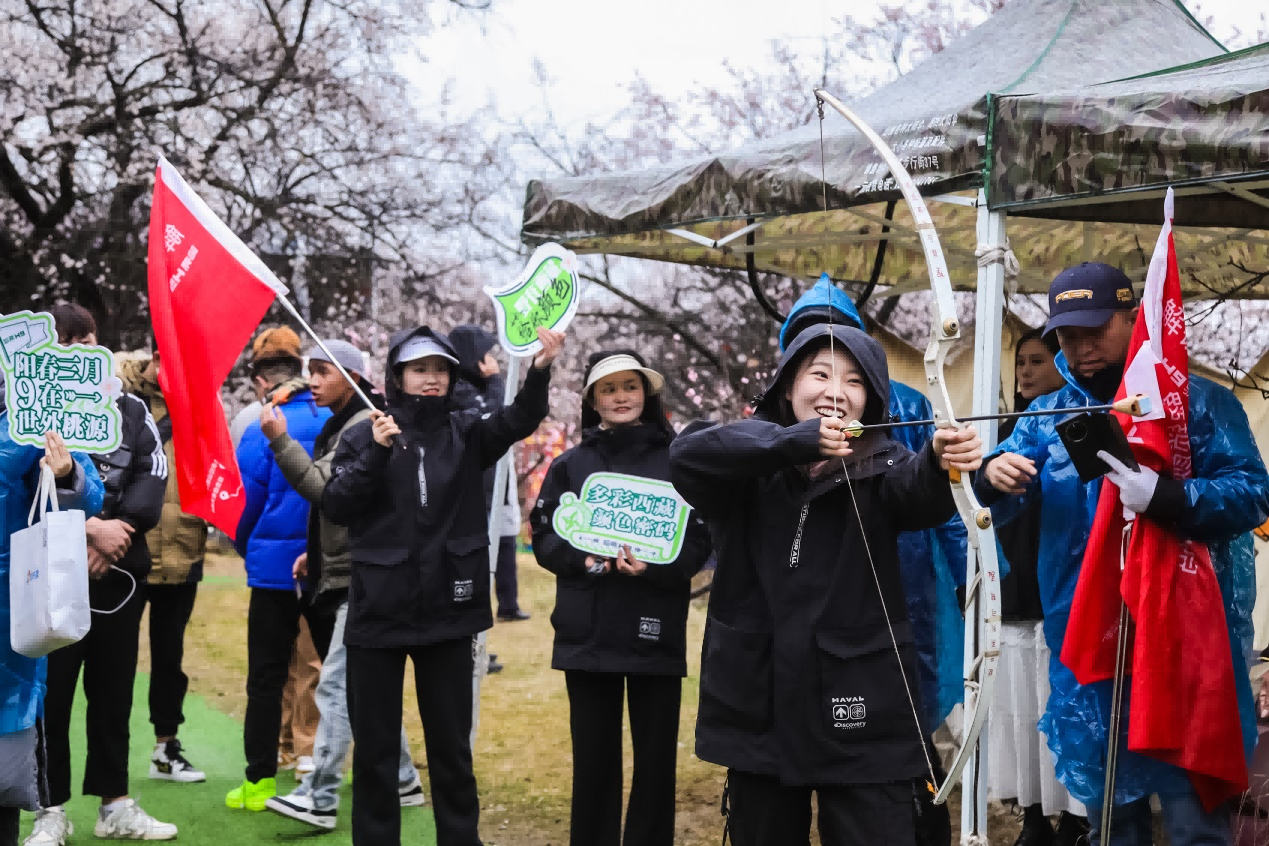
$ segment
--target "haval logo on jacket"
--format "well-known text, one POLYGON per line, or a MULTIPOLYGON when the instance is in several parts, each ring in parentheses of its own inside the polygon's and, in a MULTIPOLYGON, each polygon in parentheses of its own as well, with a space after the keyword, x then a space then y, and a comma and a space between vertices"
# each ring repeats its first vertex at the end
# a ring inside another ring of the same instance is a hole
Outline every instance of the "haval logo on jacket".
POLYGON ((835 728, 855 728, 863 726, 866 716, 866 709, 863 697, 832 697, 830 705, 835 728))
POLYGON ((658 618, 644 617, 640 617, 638 638, 649 640, 659 640, 661 629, 661 622, 658 618))

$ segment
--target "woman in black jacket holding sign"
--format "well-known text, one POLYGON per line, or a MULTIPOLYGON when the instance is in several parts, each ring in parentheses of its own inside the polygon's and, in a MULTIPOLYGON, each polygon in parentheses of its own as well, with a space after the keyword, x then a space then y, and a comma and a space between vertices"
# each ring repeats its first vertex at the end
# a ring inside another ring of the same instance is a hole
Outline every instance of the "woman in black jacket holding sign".
POLYGON ((562 334, 539 329, 542 346, 514 403, 490 412, 454 409, 452 398, 457 362, 454 348, 442 334, 420 327, 395 334, 391 339, 385 390, 387 409, 350 428, 339 442, 321 504, 324 515, 336 524, 348 526, 352 568, 345 636, 350 720, 355 744, 353 792, 353 842, 359 846, 400 846, 398 776, 404 673, 407 656, 413 665, 428 762, 438 846, 478 846, 479 802, 472 767, 472 636, 493 626, 489 592, 489 542, 482 474, 517 441, 529 436, 547 415, 550 368, 563 340, 562 334))
POLYGON ((557 600, 551 620, 556 632, 551 667, 566 672, 574 762, 570 844, 574 846, 616 846, 623 841, 621 827, 623 698, 628 698, 634 759, 634 772, 624 835, 625 846, 671 846, 674 835, 675 777, 682 676, 686 674, 685 646, 690 580, 709 556, 710 544, 704 525, 689 512, 680 553, 670 564, 641 562, 630 544, 617 545, 615 556, 595 555, 575 548, 552 527, 563 494, 579 495, 591 474, 609 472, 665 481, 669 479, 669 446, 674 436, 658 399, 665 380, 635 353, 623 350, 593 354, 588 363, 583 391, 582 442, 553 460, 530 519, 537 562, 557 575, 557 600))

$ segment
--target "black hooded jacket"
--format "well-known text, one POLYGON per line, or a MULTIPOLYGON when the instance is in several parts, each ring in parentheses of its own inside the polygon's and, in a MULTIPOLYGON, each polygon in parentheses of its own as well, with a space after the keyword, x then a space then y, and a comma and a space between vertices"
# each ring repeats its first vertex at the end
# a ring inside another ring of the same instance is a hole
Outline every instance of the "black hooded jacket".
POLYGON ((649 565, 644 574, 635 578, 612 570, 604 575, 590 575, 584 562, 588 554, 574 548, 556 534, 551 523, 563 493, 579 494, 587 478, 597 472, 616 472, 660 480, 669 480, 669 447, 673 435, 665 428, 642 424, 610 430, 594 427, 585 430, 580 444, 553 459, 530 518, 534 552, 539 564, 556 575, 556 604, 551 619, 555 632, 552 665, 553 669, 686 676, 686 631, 691 579, 701 568, 710 554, 710 542, 704 523, 694 514, 689 515, 689 527, 678 559, 667 565, 649 565))
POLYGON ((802 331, 790 345, 753 418, 679 437, 670 448, 671 481, 709 524, 718 559, 704 638, 696 752, 704 761, 779 778, 785 785, 835 785, 891 782, 928 773, 922 746, 929 727, 921 726, 916 656, 899 569, 897 534, 943 524, 956 510, 948 481, 930 446, 915 455, 876 429, 851 442, 853 455, 812 480, 802 466, 819 463, 819 418, 793 423, 783 392, 800 360, 829 334, 861 364, 869 395, 863 422, 878 422, 888 403, 889 382, 885 357, 880 345, 856 328, 820 325, 802 331))
MULTIPOLYGON (((395 647, 421 645, 470 636, 493 626, 489 589, 490 553, 481 474, 515 443, 531 434, 548 414, 549 370, 531 369, 513 405, 491 412, 453 410, 451 397, 420 397, 403 395, 390 370, 386 386, 387 410, 402 431, 389 449, 374 442, 370 420, 355 425, 340 440, 323 497, 323 512, 332 521, 349 527, 349 541, 353 564, 345 642, 359 647, 395 647)), ((444 336, 421 327, 396 333, 390 340, 389 362, 403 343, 415 335, 428 335, 452 352, 452 347, 444 336)))

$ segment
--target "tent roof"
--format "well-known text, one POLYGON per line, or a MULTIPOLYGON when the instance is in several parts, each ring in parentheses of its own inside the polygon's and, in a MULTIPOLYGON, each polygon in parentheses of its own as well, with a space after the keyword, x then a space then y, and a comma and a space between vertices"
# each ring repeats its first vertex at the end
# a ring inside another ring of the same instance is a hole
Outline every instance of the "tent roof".
MULTIPOLYGON (((879 240, 890 244, 879 281, 889 295, 925 288, 923 259, 907 209, 900 204, 888 233, 882 232, 886 202, 899 196, 886 185, 887 171, 877 155, 844 119, 829 110, 824 123, 824 184, 817 122, 725 153, 638 171, 529 182, 521 237, 531 245, 554 239, 579 252, 618 254, 709 266, 743 269, 751 252, 756 269, 810 279, 825 271, 838 280, 868 279, 879 240), (752 221, 760 227, 723 245, 719 243, 752 221), (825 191, 830 212, 822 212, 825 191)), ((975 193, 983 185, 989 120, 998 97, 1013 102, 1027 91, 1073 91, 1088 79, 1124 79, 1140 72, 1204 62, 1224 51, 1175 0, 1013 0, 987 21, 911 71, 853 105, 862 117, 885 134, 928 196, 959 193, 958 204, 936 203, 933 210, 957 288, 971 290, 975 281, 975 193)), ((1019 290, 1043 292, 1057 269, 1090 257, 1117 263, 1143 280, 1146 255, 1157 234, 1162 205, 1150 197, 1129 226, 1097 221, 1114 219, 1108 205, 1063 212, 1020 208, 1019 213, 1055 219, 1010 219, 1009 234, 1023 267, 1019 290)), ((1269 265, 1269 237, 1257 243, 1258 208, 1242 203, 1243 227, 1234 233, 1199 227, 1210 222, 1189 197, 1210 194, 1208 187, 1178 190, 1178 248, 1184 257, 1188 296, 1203 296, 1236 288, 1245 277, 1229 265, 1230 258, 1269 265)), ((1114 83, 1127 93, 1153 83, 1149 79, 1114 83)), ((1239 290, 1240 295, 1269 296, 1269 285, 1239 290)))
POLYGON ((1017 214, 1063 219, 1088 219, 1133 223, 1153 221, 1158 215, 1157 192, 1168 185, 1211 185, 1208 194, 1195 194, 1184 207, 1189 222, 1236 227, 1269 228, 1269 200, 1263 192, 1269 185, 1269 43, 1238 52, 1136 77, 1081 88, 998 97, 993 104, 989 205, 1017 214), (1262 202, 1213 182, 1242 181, 1241 192, 1258 192, 1262 202), (1140 202, 1130 195, 1145 192, 1147 199, 1140 202))

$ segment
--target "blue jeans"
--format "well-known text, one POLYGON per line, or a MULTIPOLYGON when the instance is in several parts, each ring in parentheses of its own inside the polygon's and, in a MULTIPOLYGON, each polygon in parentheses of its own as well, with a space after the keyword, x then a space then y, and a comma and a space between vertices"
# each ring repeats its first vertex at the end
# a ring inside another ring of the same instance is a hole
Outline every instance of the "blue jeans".
MULTIPOLYGON (((1229 810, 1223 805, 1208 814, 1196 794, 1191 787, 1186 793, 1172 794, 1159 794, 1164 830, 1171 846, 1230 846, 1232 838, 1229 810)), ((1113 813, 1110 846, 1152 846, 1152 837, 1150 801, 1147 797, 1125 805, 1116 806, 1113 813)), ((1101 806, 1089 805, 1087 809, 1092 846, 1100 846, 1101 806)))
MULTIPOLYGON (((314 771, 306 775, 295 795, 311 795, 314 807, 320 811, 338 807, 338 790, 342 782, 343 765, 352 741, 352 734, 347 707, 346 684, 347 653, 343 642, 348 604, 345 600, 337 611, 329 650, 323 663, 315 696, 320 715, 314 743, 314 771)), ((409 789, 418 779, 404 729, 402 728, 398 780, 398 789, 409 789)))

